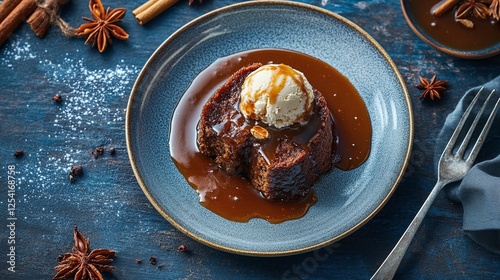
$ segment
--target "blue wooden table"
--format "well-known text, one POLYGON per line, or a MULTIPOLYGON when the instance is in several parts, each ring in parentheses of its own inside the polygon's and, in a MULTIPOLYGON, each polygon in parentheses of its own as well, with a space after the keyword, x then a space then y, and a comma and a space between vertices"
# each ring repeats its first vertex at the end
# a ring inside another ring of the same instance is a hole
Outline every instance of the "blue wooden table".
MULTIPOLYGON (((369 222, 351 235, 330 246, 313 252, 286 257, 264 258, 233 255, 204 246, 186 236, 174 228, 153 208, 135 180, 127 155, 125 140, 125 109, 132 86, 140 70, 155 49, 173 32, 191 20, 207 12, 239 1, 218 1, 208 0, 188 6, 187 0, 181 1, 145 26, 139 26, 131 12, 144 1, 103 0, 105 6, 128 8, 122 27, 131 35, 128 41, 115 41, 103 55, 84 43, 82 39, 65 37, 53 26, 44 39, 36 38, 26 24, 21 25, 0 50, 0 279, 49 279, 55 274, 56 256, 71 250, 73 226, 77 225, 84 235, 91 238, 91 248, 104 247, 116 250, 115 270, 104 275, 108 279, 368 279, 391 250, 433 187, 436 179, 433 169, 435 139, 447 116, 467 89, 484 83, 500 74, 500 56, 481 60, 464 60, 442 54, 424 43, 412 32, 405 21, 398 1, 377 0, 357 1, 302 1, 337 13, 356 23, 378 41, 394 61, 408 86, 415 114, 415 142, 408 169, 403 180, 386 206, 369 222), (420 91, 415 88, 419 76, 430 77, 434 74, 449 81, 448 90, 440 101, 431 102, 419 100, 420 91), (8 170, 15 170, 15 213, 8 213, 8 170), (84 166, 84 175, 70 184, 68 174, 73 164, 84 166), (15 241, 15 273, 8 270, 10 249, 9 238, 13 233, 15 241), (104 154, 95 159, 90 153, 99 145, 105 148, 104 154), (59 104, 51 99, 58 93, 64 100, 59 104), (24 155, 15 159, 13 155, 16 150, 24 150, 24 155), (9 217, 15 217, 15 229, 9 228, 9 217), (179 245, 186 245, 187 252, 178 252, 179 245), (156 265, 150 264, 149 259, 156 256, 156 265), (112 148, 116 150, 112 156, 107 152, 112 148)), ((449 201, 444 194, 440 194, 429 212, 396 275, 396 279, 500 279, 500 257, 479 246, 462 232, 462 207, 449 201)), ((88 1, 73 1, 62 8, 61 15, 72 26, 81 25, 81 16, 89 16, 88 1)), ((480 157, 491 158, 486 146, 480 157)), ((498 144, 500 134, 491 138, 498 144)))

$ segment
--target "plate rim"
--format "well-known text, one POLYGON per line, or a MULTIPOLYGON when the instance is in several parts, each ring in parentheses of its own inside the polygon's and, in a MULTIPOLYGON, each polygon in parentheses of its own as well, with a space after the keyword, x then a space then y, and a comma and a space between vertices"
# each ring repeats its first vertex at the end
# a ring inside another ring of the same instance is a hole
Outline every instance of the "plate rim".
POLYGON ((149 58, 139 73, 131 91, 126 109, 125 131, 127 152, 134 175, 138 183, 148 200, 159 213, 173 226, 189 237, 205 245, 223 251, 243 255, 263 257, 272 257, 293 255, 312 251, 326 246, 344 238, 359 229, 376 215, 385 205, 390 198, 401 181, 408 165, 413 146, 414 138, 414 121, 412 105, 409 93, 403 78, 397 67, 388 54, 375 39, 359 26, 340 15, 320 7, 309 4, 289 1, 268 0, 266 1, 254 1, 237 3, 225 6, 206 13, 190 21, 178 29, 173 33, 162 43, 157 48, 149 58), (130 132, 131 126, 131 111, 135 98, 138 94, 137 89, 144 77, 147 70, 161 51, 173 40, 185 31, 200 22, 224 12, 244 7, 253 6, 265 6, 267 5, 278 5, 296 7, 315 11, 326 15, 340 21, 360 34, 373 46, 392 70, 403 92, 406 105, 408 109, 405 113, 408 117, 409 128, 408 133, 408 142, 406 145, 406 151, 403 162, 398 174, 389 191, 381 202, 363 219, 354 226, 341 234, 310 246, 301 246, 298 248, 276 251, 260 251, 240 249, 222 245, 205 239, 197 235, 185 228, 172 218, 160 205, 150 192, 148 187, 143 179, 135 160, 130 132))

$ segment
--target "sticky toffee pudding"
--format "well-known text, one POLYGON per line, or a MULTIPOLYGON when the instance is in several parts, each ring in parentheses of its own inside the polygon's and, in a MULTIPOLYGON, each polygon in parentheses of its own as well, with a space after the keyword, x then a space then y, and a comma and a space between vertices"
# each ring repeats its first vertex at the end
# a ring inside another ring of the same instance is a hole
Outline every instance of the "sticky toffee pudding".
MULTIPOLYGON (((170 145, 171 156, 179 170, 198 194, 202 205, 218 215, 233 221, 245 222, 252 218, 262 218, 273 224, 302 217, 317 199, 312 186, 319 176, 334 167, 343 170, 355 169, 365 161, 370 151, 371 135, 371 125, 366 107, 353 85, 341 74, 331 66, 313 57, 297 52, 278 49, 255 49, 219 59, 197 76, 180 101, 174 113, 171 126, 170 145), (244 79, 261 66, 277 63, 289 65, 305 74, 314 89, 314 111, 303 124, 297 124, 284 128, 276 128, 261 122, 247 119, 239 112, 239 96, 244 79)), ((332 182, 332 191, 336 188, 332 182)))
POLYGON ((252 80, 252 74, 266 67, 258 62, 239 70, 211 97, 203 108, 198 128, 198 146, 201 153, 213 159, 222 170, 233 176, 243 176, 267 199, 275 201, 286 202, 300 201, 309 194, 312 186, 321 174, 328 172, 332 166, 333 122, 330 112, 322 95, 310 87, 308 91, 303 89, 303 83, 299 79, 294 70, 285 65, 271 65, 264 79, 252 80), (248 98, 243 97, 249 81, 255 85, 248 98), (285 79, 290 77, 298 83, 287 87, 285 79), (282 103, 273 110, 278 114, 274 115, 272 108, 281 97, 282 103), (259 118, 256 112, 263 113, 259 118), (262 110, 254 109, 260 106, 262 110), (244 105, 240 100, 246 101, 244 105), (246 110, 246 115, 241 111, 246 110), (277 122, 280 127, 276 127, 277 122))

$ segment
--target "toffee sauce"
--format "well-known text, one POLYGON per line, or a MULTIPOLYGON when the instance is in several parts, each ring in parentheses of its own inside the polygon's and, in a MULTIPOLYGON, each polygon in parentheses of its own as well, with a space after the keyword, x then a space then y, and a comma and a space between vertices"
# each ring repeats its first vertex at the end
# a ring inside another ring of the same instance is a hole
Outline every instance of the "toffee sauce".
POLYGON ((326 99, 335 123, 334 133, 336 141, 334 148, 335 162, 334 167, 343 170, 351 170, 362 164, 369 155, 371 144, 371 124, 366 106, 358 93, 349 80, 328 64, 310 56, 293 51, 278 49, 255 49, 220 58, 198 75, 182 97, 173 114, 170 135, 170 150, 173 161, 191 186, 197 191, 201 204, 213 212, 229 220, 240 222, 246 222, 253 218, 262 218, 273 224, 302 217, 317 200, 315 193, 311 191, 309 195, 299 202, 278 202, 266 200, 246 179, 238 176, 230 176, 220 170, 210 158, 201 154, 197 147, 197 126, 203 106, 216 90, 236 71, 255 62, 264 64, 275 63, 283 63, 303 72, 313 87, 320 91, 326 99))
POLYGON ((432 12, 436 6, 442 2, 434 0, 413 0, 409 2, 409 8, 413 13, 417 22, 431 37, 445 45, 461 50, 468 51, 478 50, 492 46, 500 42, 500 22, 492 20, 491 18, 486 19, 476 18, 472 16, 467 18, 473 22, 474 28, 469 28, 456 21, 454 16, 457 7, 452 8, 444 14, 440 16, 434 16, 432 12))

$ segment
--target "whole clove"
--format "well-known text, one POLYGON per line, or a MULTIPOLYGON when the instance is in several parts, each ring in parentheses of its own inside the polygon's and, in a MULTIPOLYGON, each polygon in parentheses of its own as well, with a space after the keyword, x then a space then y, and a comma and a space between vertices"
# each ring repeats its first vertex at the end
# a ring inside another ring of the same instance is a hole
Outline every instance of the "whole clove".
POLYGON ((55 94, 52 98, 53 101, 57 103, 63 102, 62 101, 62 96, 59 94, 55 94))
POLYGON ((187 252, 187 248, 186 245, 183 244, 179 246, 178 249, 179 252, 187 252))
POLYGON ((96 159, 101 155, 103 155, 104 151, 104 147, 102 146, 98 146, 100 147, 97 147, 91 152, 92 156, 96 159))
POLYGON ((81 176, 83 173, 83 167, 79 165, 73 165, 70 170, 69 174, 70 182, 73 183, 76 179, 76 177, 81 176))
POLYGON ((24 155, 24 151, 23 150, 19 150, 19 149, 15 151, 13 155, 15 158, 19 158, 23 156, 24 155))

